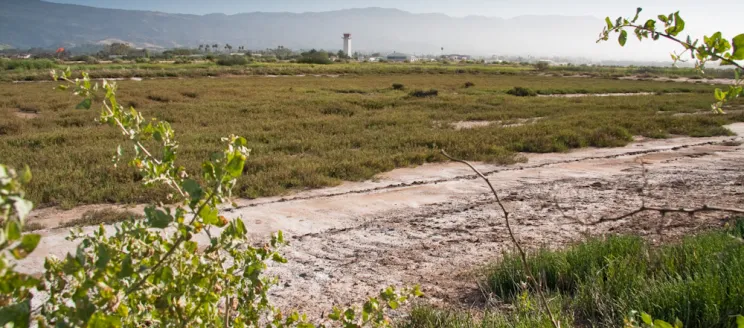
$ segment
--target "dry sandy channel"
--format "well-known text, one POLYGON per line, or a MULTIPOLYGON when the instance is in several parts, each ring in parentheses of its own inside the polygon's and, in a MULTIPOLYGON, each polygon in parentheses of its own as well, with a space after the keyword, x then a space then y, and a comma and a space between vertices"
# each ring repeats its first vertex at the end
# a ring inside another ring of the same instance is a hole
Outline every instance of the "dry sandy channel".
MULTIPOLYGON (((486 186, 461 164, 446 163, 399 169, 381 175, 373 181, 343 184, 337 187, 296 193, 291 196, 238 201, 239 207, 226 213, 231 217, 242 217, 258 242, 280 229, 289 237, 290 245, 283 249, 290 263, 272 266, 270 272, 280 278, 281 284, 271 292, 276 303, 286 309, 299 309, 315 317, 327 312, 332 306, 355 303, 389 285, 404 286, 419 284, 427 295, 425 301, 436 304, 468 307, 484 299, 478 287, 478 269, 512 248, 501 217, 486 186)), ((655 241, 671 239, 682 234, 721 224, 726 215, 718 212, 693 216, 645 213, 622 221, 589 226, 582 223, 616 215, 638 208, 641 203, 642 169, 639 163, 643 161, 647 170, 646 202, 650 205, 688 207, 705 204, 732 207, 744 207, 742 170, 744 166, 744 146, 738 146, 740 137, 644 139, 622 148, 585 149, 559 154, 528 154, 528 163, 509 166, 476 163, 498 190, 515 221, 517 237, 529 248, 563 246, 593 235, 612 233, 636 233, 655 241)), ((40 232, 44 236, 38 249, 18 266, 20 270, 29 273, 40 273, 45 256, 61 257, 76 246, 65 240, 67 229, 48 229, 40 232)), ((33 213, 33 220, 51 226, 79 215, 86 210, 102 206, 88 206, 68 211, 43 209, 33 213)), ((744 137, 744 122, 727 126, 735 133, 744 137)))

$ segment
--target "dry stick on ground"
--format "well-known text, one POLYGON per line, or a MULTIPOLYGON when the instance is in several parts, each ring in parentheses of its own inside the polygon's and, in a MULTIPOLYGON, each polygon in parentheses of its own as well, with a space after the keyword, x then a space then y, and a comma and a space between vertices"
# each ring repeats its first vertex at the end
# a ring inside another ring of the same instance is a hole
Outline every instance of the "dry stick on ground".
POLYGON ((504 216, 507 230, 512 241, 516 247, 521 258, 521 262, 529 283, 530 281, 538 294, 540 300, 552 323, 555 328, 560 328, 560 323, 555 318, 550 308, 547 300, 542 290, 541 284, 533 275, 527 261, 527 256, 521 245, 514 234, 509 221, 509 213, 505 208, 491 182, 483 174, 467 161, 454 158, 445 152, 445 150, 441 150, 442 155, 453 161, 461 163, 466 165, 477 174, 480 178, 484 180, 490 188, 504 216))
POLYGON ((574 217, 569 216, 560 206, 556 198, 553 199, 555 207, 560 211, 565 218, 569 218, 574 221, 582 225, 589 226, 595 226, 603 223, 620 221, 644 212, 657 212, 664 216, 669 213, 682 213, 692 215, 701 212, 724 212, 738 214, 744 214, 744 209, 714 206, 705 204, 699 207, 685 208, 679 208, 652 206, 648 206, 645 199, 646 193, 646 189, 648 185, 647 172, 644 162, 641 159, 640 163, 642 170, 642 175, 643 183, 640 190, 641 196, 641 206, 633 211, 614 217, 604 217, 594 222, 590 222, 574 217))

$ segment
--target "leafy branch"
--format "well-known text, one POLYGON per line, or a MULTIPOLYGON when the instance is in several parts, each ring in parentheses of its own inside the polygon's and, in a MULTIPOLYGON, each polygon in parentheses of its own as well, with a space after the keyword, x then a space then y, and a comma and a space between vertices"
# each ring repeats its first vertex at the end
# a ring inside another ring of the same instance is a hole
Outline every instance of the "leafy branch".
POLYGON ((674 63, 685 61, 686 55, 690 55, 690 59, 695 60, 695 68, 704 73, 705 64, 709 62, 720 62, 720 66, 733 66, 735 71, 735 81, 726 92, 719 88, 715 90, 716 102, 710 106, 715 112, 724 113, 723 108, 725 103, 744 95, 744 81, 741 76, 744 66, 736 62, 744 59, 744 34, 737 35, 730 41, 722 36, 722 32, 717 32, 710 36, 704 36, 702 42, 698 39, 693 40, 689 35, 684 41, 678 37, 685 29, 685 22, 677 11, 668 15, 658 15, 656 19, 649 19, 643 24, 637 23, 643 8, 638 8, 633 18, 618 17, 614 22, 607 16, 606 24, 597 42, 608 41, 611 33, 618 33, 618 41, 621 46, 625 46, 628 38, 628 29, 632 29, 639 40, 650 39, 656 41, 663 37, 680 45, 685 49, 680 53, 672 53, 671 57, 674 63))
MULTIPOLYGON (((200 177, 191 179, 184 168, 176 164, 179 144, 175 141, 175 133, 168 122, 146 120, 135 108, 124 109, 116 99, 117 83, 104 80, 99 84, 92 81, 87 73, 82 73, 82 79, 71 79, 73 73, 68 69, 60 73, 53 71, 52 76, 63 83, 57 89, 68 90, 83 98, 76 108, 89 109, 100 100, 101 113, 99 121, 118 129, 129 141, 135 154, 128 164, 138 171, 146 185, 164 184, 176 193, 168 197, 176 203, 171 207, 151 205, 145 208, 145 219, 115 225, 113 235, 101 227, 91 236, 83 235, 81 230, 73 231, 68 240, 81 240, 75 254, 68 254, 64 260, 46 258, 44 280, 50 298, 42 305, 40 326, 172 326, 183 327, 206 326, 241 327, 269 325, 275 327, 314 327, 305 317, 295 313, 285 318, 270 302, 267 293, 279 280, 264 275, 269 262, 287 263, 277 249, 286 244, 281 231, 273 235, 268 243, 257 247, 248 237, 248 230, 240 216, 230 220, 219 214, 219 208, 232 199, 232 190, 241 175, 249 153, 245 138, 234 136, 221 139, 226 147, 202 164, 200 177), (201 251, 192 236, 203 231, 209 240, 207 247, 201 251), (213 235, 210 228, 219 228, 220 234, 213 235)), ((369 298, 359 313, 355 308, 335 309, 329 319, 348 328, 367 326, 384 327, 391 324, 384 314, 387 309, 394 309, 412 297, 419 297, 422 293, 417 288, 398 290, 386 288, 376 297, 369 298)), ((120 145, 116 150, 115 163, 125 154, 120 145)))

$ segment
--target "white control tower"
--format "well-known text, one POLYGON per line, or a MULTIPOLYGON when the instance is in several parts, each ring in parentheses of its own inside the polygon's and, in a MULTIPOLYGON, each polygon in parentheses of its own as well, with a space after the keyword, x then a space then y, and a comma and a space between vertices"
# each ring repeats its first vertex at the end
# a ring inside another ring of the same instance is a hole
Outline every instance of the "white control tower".
POLYGON ((343 36, 344 42, 344 46, 343 50, 346 55, 350 57, 352 56, 351 39, 351 34, 349 33, 344 33, 343 36))

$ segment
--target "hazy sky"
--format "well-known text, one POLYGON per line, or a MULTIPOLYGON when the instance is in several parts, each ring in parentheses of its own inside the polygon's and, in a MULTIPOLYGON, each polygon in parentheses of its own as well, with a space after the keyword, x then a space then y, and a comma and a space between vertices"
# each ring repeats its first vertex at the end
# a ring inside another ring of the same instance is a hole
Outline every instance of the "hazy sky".
POLYGON ((524 15, 570 15, 603 17, 610 16, 632 15, 636 7, 643 7, 645 15, 655 15, 680 10, 687 21, 687 26, 693 28, 695 32, 709 33, 721 30, 730 36, 736 32, 744 32, 741 15, 744 11, 744 1, 730 0, 640 0, 634 1, 582 0, 561 1, 551 0, 456 0, 343 0, 153 0, 48 0, 52 2, 78 4, 99 7, 127 9, 152 10, 173 13, 199 14, 220 13, 230 14, 259 11, 274 12, 295 12, 324 11, 353 8, 377 7, 394 8, 416 13, 439 13, 459 17, 471 15, 477 15, 506 18, 524 15), (702 27, 705 23, 714 25, 714 29, 702 27))
MULTIPOLYGON (((202 14, 221 13, 230 14, 261 11, 268 12, 311 12, 372 7, 395 8, 415 13, 442 13, 450 16, 461 17, 471 15, 507 18, 524 15, 559 15, 604 17, 633 16, 636 7, 644 7, 643 17, 654 17, 659 14, 680 10, 687 23, 686 32, 695 36, 708 35, 721 30, 725 36, 731 37, 744 31, 742 16, 744 12, 744 1, 736 0, 639 0, 635 1, 581 0, 558 1, 554 0, 456 0, 297 0, 45 0, 53 2, 78 4, 98 7, 160 11, 170 13, 202 14)), ((630 45, 631 48, 644 47, 655 48, 656 59, 668 58, 668 45, 653 46, 649 45, 630 45)))
POLYGON ((295 12, 324 11, 351 8, 376 7, 394 8, 417 13, 442 13, 452 16, 480 15, 499 17, 510 17, 524 15, 543 15, 547 14, 566 15, 588 15, 600 17, 618 15, 633 11, 639 5, 652 12, 669 12, 676 9, 680 10, 693 19, 703 18, 713 20, 718 24, 720 18, 741 19, 741 14, 744 10, 744 2, 733 0, 710 0, 706 1, 692 0, 645 0, 633 2, 627 1, 585 0, 562 1, 548 0, 529 0, 511 1, 501 0, 460 0, 456 1, 446 0, 409 1, 404 0, 262 0, 122 0, 51 0, 51 2, 70 3, 101 7, 127 9, 154 10, 172 13, 182 13, 197 14, 220 13, 229 14, 260 11, 277 12, 295 12))

